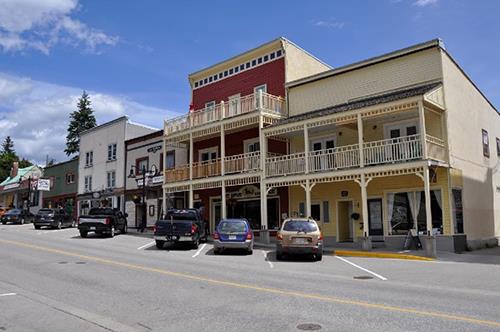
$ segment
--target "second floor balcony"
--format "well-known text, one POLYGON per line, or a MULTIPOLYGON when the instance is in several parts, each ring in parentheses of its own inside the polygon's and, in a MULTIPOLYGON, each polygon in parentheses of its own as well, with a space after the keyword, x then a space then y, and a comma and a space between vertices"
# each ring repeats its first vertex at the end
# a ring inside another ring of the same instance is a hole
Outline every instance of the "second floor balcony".
POLYGON ((260 92, 225 101, 222 101, 215 105, 194 111, 188 114, 164 121, 165 135, 170 135, 224 120, 246 114, 256 111, 260 111, 264 114, 280 117, 286 116, 285 100, 283 98, 259 91, 260 92))

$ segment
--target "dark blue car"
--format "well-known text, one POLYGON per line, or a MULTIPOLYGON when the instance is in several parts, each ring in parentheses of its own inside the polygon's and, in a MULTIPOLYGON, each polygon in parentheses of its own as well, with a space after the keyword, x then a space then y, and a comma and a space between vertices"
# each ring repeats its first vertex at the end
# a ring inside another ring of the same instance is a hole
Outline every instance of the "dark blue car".
POLYGON ((213 236, 214 242, 214 253, 217 254, 221 253, 224 249, 245 249, 248 254, 252 254, 253 250, 254 238, 253 233, 247 220, 245 219, 222 219, 218 225, 213 236))

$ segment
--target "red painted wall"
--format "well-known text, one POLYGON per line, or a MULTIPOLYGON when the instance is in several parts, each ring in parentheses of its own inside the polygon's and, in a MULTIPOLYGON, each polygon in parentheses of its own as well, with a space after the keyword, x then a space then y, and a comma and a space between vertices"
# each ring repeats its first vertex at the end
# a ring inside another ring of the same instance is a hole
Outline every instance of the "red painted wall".
POLYGON ((285 93, 284 85, 285 79, 285 66, 284 57, 276 60, 227 78, 193 90, 192 104, 196 111, 205 107, 205 103, 212 101, 218 103, 223 100, 227 101, 230 96, 235 95, 239 93, 243 96, 254 93, 254 88, 263 84, 267 84, 267 92, 272 95, 284 97, 285 93))
MULTIPOLYGON (((229 134, 227 134, 225 139, 226 147, 226 156, 236 155, 244 153, 243 141, 245 140, 259 137, 259 132, 257 127, 229 134)), ((220 136, 218 137, 214 137, 206 140, 195 142, 193 143, 194 151, 194 161, 198 161, 199 151, 200 150, 216 146, 219 148, 219 157, 220 155, 220 136)), ((268 152, 286 154, 286 144, 285 142, 268 139, 268 152)))

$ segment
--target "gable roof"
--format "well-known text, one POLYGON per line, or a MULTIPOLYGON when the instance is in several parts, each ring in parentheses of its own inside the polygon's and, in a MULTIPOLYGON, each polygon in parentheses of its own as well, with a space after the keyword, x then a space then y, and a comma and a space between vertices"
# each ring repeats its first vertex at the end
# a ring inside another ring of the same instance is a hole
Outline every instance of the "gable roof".
POLYGON ((37 167, 33 165, 28 167, 18 169, 18 173, 15 177, 11 178, 10 176, 2 182, 1 181, 0 186, 3 186, 14 183, 18 183, 20 178, 36 168, 37 167))

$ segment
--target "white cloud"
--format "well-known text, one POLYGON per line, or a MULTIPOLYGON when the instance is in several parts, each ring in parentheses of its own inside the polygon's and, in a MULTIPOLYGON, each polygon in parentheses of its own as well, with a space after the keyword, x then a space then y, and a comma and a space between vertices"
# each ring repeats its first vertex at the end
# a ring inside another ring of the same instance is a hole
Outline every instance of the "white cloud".
MULTIPOLYGON (((22 156, 43 165, 46 155, 59 161, 67 160, 64 152, 69 116, 76 108, 76 103, 82 92, 79 88, 58 85, 0 73, 0 140, 9 135, 13 138, 16 151, 22 156)), ((166 110, 137 103, 125 96, 113 95, 89 91, 92 105, 98 124, 106 122, 123 115, 129 115, 131 120, 161 129, 165 118, 180 115, 166 110)))
POLYGON ((46 54, 50 52, 51 47, 59 43, 75 46, 82 45, 90 52, 97 52, 97 47, 103 45, 115 45, 118 41, 119 37, 107 35, 103 32, 88 26, 84 23, 71 17, 79 8, 78 0, 1 0, 0 5, 0 48, 5 52, 14 52, 34 49, 46 54))
POLYGON ((344 27, 345 23, 334 20, 313 20, 312 22, 314 26, 323 27, 337 29, 341 29, 344 27))
POLYGON ((438 1, 439 0, 417 0, 412 4, 419 7, 424 7, 432 5, 437 5, 438 1))

